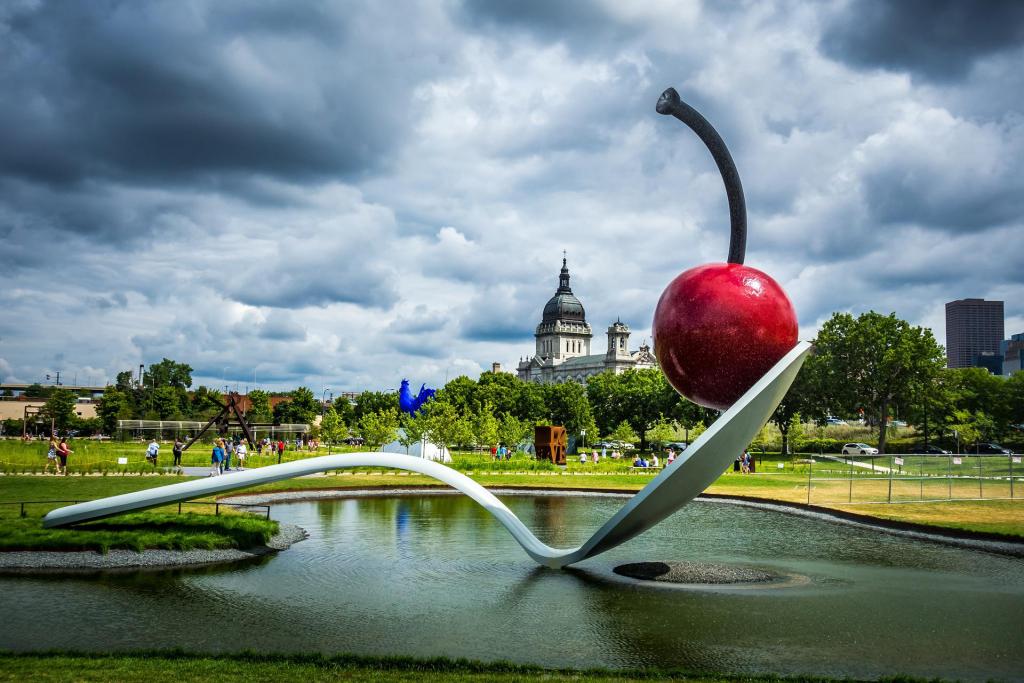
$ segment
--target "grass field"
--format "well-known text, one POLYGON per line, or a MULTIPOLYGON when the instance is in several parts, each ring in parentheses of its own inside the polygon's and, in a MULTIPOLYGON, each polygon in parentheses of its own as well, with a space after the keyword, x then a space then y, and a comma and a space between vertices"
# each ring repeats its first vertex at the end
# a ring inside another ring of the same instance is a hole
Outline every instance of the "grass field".
POLYGON ((96 550, 104 553, 112 549, 126 549, 140 551, 147 549, 189 550, 196 549, 247 548, 265 544, 277 531, 279 526, 277 522, 245 514, 227 514, 216 516, 209 514, 144 512, 119 516, 113 519, 82 524, 72 528, 44 529, 38 517, 4 519, 0 527, 0 551, 39 550, 96 550))
MULTIPOLYGON (((258 655, 247 653, 214 656, 176 652, 129 654, 22 654, 0 653, 0 681, 35 681, 45 683, 72 681, 121 681, 129 683, 178 683, 182 681, 213 683, 272 681, 308 683, 322 681, 424 681, 471 682, 496 681, 504 683, 543 681, 594 681, 600 683, 664 680, 690 681, 694 683, 790 681, 794 683, 831 680, 811 677, 783 678, 771 676, 735 676, 696 674, 673 670, 612 671, 599 669, 585 670, 558 670, 500 662, 486 663, 441 658, 419 659, 396 657, 325 656, 315 655, 258 655)), ((901 677, 890 680, 911 683, 916 679, 901 677)))
MULTIPOLYGON (((872 504, 866 500, 886 500, 889 479, 865 477, 854 482, 854 502, 848 502, 849 483, 812 480, 812 504, 891 520, 927 524, 943 527, 1024 537, 1024 496, 1013 500, 963 500, 924 503, 872 504)), ((137 476, 75 477, 12 476, 0 477, 0 519, 18 517, 20 507, 1 503, 30 500, 86 500, 164 485, 179 478, 137 476)), ((652 473, 506 472, 474 471, 471 476, 482 485, 492 488, 508 487, 634 491, 643 488, 652 478, 652 473)), ((796 503, 807 503, 807 465, 788 465, 786 470, 774 470, 765 466, 766 474, 747 475, 726 472, 708 489, 709 493, 750 497, 796 503)), ((279 482, 249 489, 255 491, 416 486, 445 487, 437 481, 423 476, 383 468, 378 470, 343 471, 279 482)), ((894 500, 910 500, 918 495, 922 483, 916 480, 894 480, 894 500)), ((978 485, 977 479, 954 482, 961 498, 968 498, 978 485)), ((26 509, 29 516, 39 517, 61 504, 30 504, 26 509)), ((925 484, 945 487, 946 481, 925 484)), ((161 510, 168 512, 176 511, 176 505, 161 510)), ((993 482, 985 480, 983 486, 996 486, 993 482)))

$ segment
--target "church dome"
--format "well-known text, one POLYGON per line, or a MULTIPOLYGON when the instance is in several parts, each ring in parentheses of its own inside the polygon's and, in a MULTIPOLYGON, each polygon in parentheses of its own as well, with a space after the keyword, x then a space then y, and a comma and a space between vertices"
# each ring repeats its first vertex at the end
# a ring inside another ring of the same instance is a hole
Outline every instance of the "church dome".
POLYGON ((572 292, 569 282, 570 278, 565 259, 563 257, 563 265, 560 273, 559 286, 555 294, 546 304, 543 310, 542 323, 553 323, 560 320, 564 321, 585 322, 585 311, 583 305, 572 292))

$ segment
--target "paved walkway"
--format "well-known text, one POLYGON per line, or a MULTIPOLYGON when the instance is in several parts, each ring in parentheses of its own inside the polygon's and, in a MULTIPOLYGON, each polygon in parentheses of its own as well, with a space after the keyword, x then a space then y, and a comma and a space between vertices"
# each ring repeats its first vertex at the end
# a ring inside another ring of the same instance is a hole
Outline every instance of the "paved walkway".
POLYGON ((887 474, 890 472, 890 468, 875 464, 861 462, 854 460, 849 456, 821 455, 815 456, 816 457, 828 459, 845 464, 851 465, 855 467, 867 469, 877 472, 887 474))

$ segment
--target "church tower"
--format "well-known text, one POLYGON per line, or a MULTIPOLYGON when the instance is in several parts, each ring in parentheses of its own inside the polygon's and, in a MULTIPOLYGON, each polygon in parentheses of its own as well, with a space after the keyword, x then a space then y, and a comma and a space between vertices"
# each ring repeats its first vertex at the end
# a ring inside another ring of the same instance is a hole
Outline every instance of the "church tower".
POLYGON ((612 365, 622 361, 629 362, 632 360, 629 350, 629 339, 630 331, 628 326, 618 320, 607 329, 607 334, 608 344, 605 361, 606 365, 612 365))
POLYGON ((586 321, 583 305, 572 292, 566 258, 564 256, 559 278, 559 285, 554 296, 548 301, 544 308, 541 322, 536 329, 536 356, 561 362, 569 358, 589 355, 592 336, 592 329, 586 321))

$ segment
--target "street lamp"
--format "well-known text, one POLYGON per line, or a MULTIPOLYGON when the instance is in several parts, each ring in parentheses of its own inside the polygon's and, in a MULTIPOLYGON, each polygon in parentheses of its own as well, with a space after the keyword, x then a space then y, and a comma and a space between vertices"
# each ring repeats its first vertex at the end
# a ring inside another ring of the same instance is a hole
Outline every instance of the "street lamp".
MULTIPOLYGON (((326 395, 330 390, 325 387, 322 393, 321 403, 322 407, 322 417, 325 413, 326 407, 325 399, 326 395)), ((333 400, 333 393, 331 393, 332 398, 333 400)))

